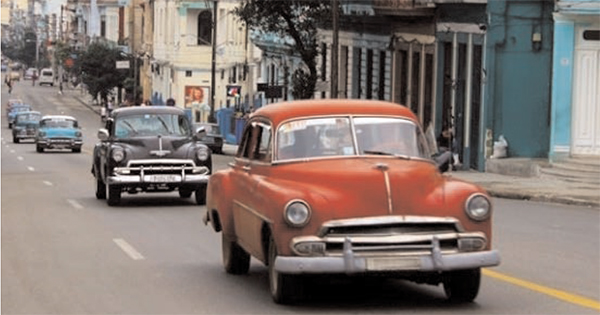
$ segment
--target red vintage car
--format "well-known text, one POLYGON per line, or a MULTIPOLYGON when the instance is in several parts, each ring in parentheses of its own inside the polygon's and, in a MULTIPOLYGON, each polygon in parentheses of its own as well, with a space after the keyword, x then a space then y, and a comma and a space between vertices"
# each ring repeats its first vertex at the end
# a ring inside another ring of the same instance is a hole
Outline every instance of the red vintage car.
POLYGON ((385 101, 324 99, 281 103, 265 106, 252 114, 247 123, 234 161, 228 169, 212 174, 208 184, 205 222, 222 234, 222 254, 225 271, 232 274, 248 273, 251 256, 266 264, 269 270, 270 291, 276 304, 295 301, 300 284, 299 277, 313 274, 366 275, 386 275, 434 285, 443 284, 446 295, 452 301, 469 302, 475 299, 480 288, 480 268, 498 265, 501 260, 498 251, 492 249, 492 207, 489 196, 478 186, 441 174, 445 166, 437 163, 416 117, 407 107, 385 101))

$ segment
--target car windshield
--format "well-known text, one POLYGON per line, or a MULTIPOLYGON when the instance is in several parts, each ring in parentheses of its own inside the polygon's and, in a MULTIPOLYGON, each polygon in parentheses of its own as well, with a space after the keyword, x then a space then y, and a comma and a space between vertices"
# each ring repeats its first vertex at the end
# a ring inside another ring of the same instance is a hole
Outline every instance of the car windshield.
POLYGON ((38 113, 24 113, 16 116, 16 121, 19 122, 24 122, 39 121, 41 117, 42 116, 38 113))
POLYGON ((409 158, 415 157, 420 158, 430 158, 425 138, 420 129, 415 123, 403 118, 377 117, 329 117, 325 118, 312 118, 292 121, 282 124, 277 131, 277 160, 333 156, 380 155, 385 155, 409 158))
POLYGON ((15 106, 17 107, 13 107, 12 110, 16 112, 22 112, 31 110, 31 108, 27 106, 15 106))
POLYGON ((115 121, 115 137, 121 139, 125 138, 142 137, 156 136, 160 135, 165 136, 169 135, 176 136, 187 136, 191 134, 190 125, 186 116, 173 114, 138 114, 134 115, 118 116, 115 121))
POLYGON ((71 119, 53 118, 51 119, 45 119, 40 122, 40 127, 43 128, 77 128, 77 121, 71 119))

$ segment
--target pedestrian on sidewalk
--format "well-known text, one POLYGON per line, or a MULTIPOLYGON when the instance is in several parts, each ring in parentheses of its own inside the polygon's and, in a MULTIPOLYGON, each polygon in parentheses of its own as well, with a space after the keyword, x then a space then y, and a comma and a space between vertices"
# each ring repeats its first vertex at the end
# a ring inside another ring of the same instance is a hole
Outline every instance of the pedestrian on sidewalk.
POLYGON ((35 82, 37 79, 37 72, 34 71, 32 75, 32 86, 35 86, 35 82))
POLYGON ((63 87, 62 82, 59 82, 59 89, 58 94, 61 95, 63 94, 63 87))
POLYGON ((8 87, 8 93, 11 94, 12 90, 12 81, 10 77, 10 73, 8 73, 5 78, 5 82, 8 87))

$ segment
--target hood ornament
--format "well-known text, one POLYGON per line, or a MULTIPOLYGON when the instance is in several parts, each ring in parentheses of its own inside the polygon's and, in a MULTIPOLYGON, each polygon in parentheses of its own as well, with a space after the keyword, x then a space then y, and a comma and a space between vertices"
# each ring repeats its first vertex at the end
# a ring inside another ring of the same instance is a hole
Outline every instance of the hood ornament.
POLYGON ((155 155, 159 157, 163 157, 171 153, 171 151, 162 149, 162 136, 160 135, 158 135, 159 145, 159 149, 150 151, 150 154, 155 155))

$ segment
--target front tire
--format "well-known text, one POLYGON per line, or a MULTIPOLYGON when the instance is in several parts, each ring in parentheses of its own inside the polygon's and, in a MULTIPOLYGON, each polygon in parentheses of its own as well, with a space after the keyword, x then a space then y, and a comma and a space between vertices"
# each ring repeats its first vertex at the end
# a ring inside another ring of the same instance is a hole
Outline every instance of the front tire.
POLYGON ((14 136, 13 137, 13 143, 19 143, 20 141, 20 139, 14 136))
POLYGON ((72 152, 75 153, 81 153, 81 149, 80 147, 78 148, 72 148, 72 152))
POLYGON ((106 186, 103 181, 99 178, 96 178, 96 194, 95 192, 96 198, 101 200, 106 199, 106 192, 107 194, 106 186))
POLYGON ((195 191, 195 195, 196 203, 199 205, 205 205, 206 203, 206 195, 207 187, 206 185, 202 185, 195 191))
POLYGON ((465 303, 472 302, 477 297, 480 285, 481 272, 479 268, 474 269, 462 270, 447 272, 443 282, 444 290, 448 300, 453 303, 465 303))
POLYGON ((276 245, 272 235, 270 236, 269 243, 268 257, 269 257, 268 261, 269 283, 270 291, 273 301, 278 304, 289 304, 293 302, 295 298, 301 297, 301 290, 300 285, 295 276, 284 274, 282 274, 275 270, 275 261, 278 255, 276 245))
POLYGON ((36 146, 36 150, 38 153, 42 153, 44 152, 44 148, 38 145, 36 146))
POLYGON ((107 197, 107 202, 109 206, 116 206, 120 203, 121 197, 121 191, 120 187, 114 187, 114 186, 107 183, 105 184, 107 197))
POLYGON ((222 259, 224 267, 226 272, 230 274, 240 275, 248 273, 250 265, 250 255, 243 249, 234 241, 229 239, 222 231, 222 259))

